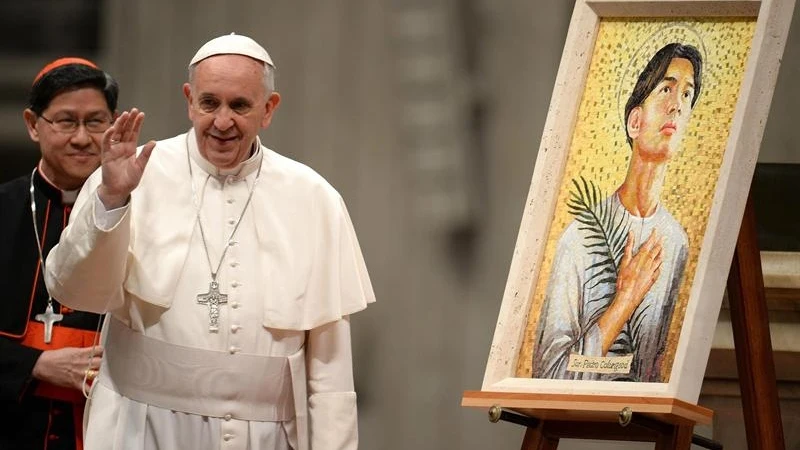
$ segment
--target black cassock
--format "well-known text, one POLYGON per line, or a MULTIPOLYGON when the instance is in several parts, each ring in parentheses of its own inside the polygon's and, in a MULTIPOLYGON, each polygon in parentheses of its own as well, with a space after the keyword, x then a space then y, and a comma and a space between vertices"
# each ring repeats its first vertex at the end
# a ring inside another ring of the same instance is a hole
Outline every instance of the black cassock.
MULTIPOLYGON (((45 312, 48 298, 40 265, 30 203, 30 174, 0 185, 0 316, 0 449, 19 450, 35 449, 60 450, 80 448, 82 440, 81 429, 82 424, 83 396, 80 391, 59 388, 33 379, 31 375, 35 363, 43 349, 55 349, 61 346, 91 346, 100 319, 99 315, 69 310, 53 300, 54 312, 63 314, 63 320, 54 325, 50 344, 44 344, 43 325, 35 320, 35 316, 45 312)), ((45 259, 51 248, 57 243, 71 210, 71 204, 62 201, 62 192, 43 178, 37 170, 34 176, 37 224, 45 259)))

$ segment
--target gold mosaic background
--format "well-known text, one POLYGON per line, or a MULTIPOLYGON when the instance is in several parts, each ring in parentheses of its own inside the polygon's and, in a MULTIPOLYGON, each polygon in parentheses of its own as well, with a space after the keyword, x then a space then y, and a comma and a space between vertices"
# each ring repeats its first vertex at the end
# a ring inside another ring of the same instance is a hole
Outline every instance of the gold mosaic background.
POLYGON ((595 182, 606 196, 618 188, 626 175, 630 154, 622 122, 624 106, 640 72, 655 52, 670 41, 694 45, 704 56, 703 86, 692 115, 680 152, 669 164, 662 197, 663 204, 686 230, 689 240, 689 257, 670 329, 667 352, 662 369, 663 382, 668 382, 681 328, 713 197, 755 27, 755 18, 661 19, 626 19, 606 18, 601 22, 570 148, 567 165, 558 195, 557 206, 548 235, 540 273, 535 287, 517 367, 516 377, 530 378, 533 346, 557 240, 572 219, 565 206, 571 185, 570 180, 582 176, 595 182))

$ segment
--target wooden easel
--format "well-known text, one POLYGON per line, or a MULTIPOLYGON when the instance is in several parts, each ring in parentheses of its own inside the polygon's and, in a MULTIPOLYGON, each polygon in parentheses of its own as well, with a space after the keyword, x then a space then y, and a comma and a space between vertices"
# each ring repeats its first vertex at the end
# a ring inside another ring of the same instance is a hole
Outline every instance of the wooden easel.
POLYGON ((713 413, 708 409, 671 398, 652 398, 617 396, 514 393, 503 392, 466 391, 462 400, 462 406, 490 407, 490 421, 504 420, 528 427, 521 450, 556 450, 560 438, 655 442, 657 450, 688 449, 693 437, 692 431, 695 423, 710 423, 713 413))
POLYGON ((768 317, 760 255, 757 240, 756 221, 751 190, 746 206, 728 279, 727 286, 736 357, 748 445, 748 449, 779 450, 785 449, 783 431, 778 399, 775 369, 770 336, 768 317))
MULTIPOLYGON (((465 391, 461 406, 489 407, 492 421, 505 420, 528 427, 521 450, 556 450, 560 438, 655 442, 655 450, 689 450, 693 439, 693 429, 696 423, 710 423, 712 412, 705 408, 673 399, 580 395, 534 394, 476 391, 465 391)), ((755 214, 751 195, 747 202, 729 275, 727 286, 748 446, 752 450, 785 450, 779 404, 760 257, 757 241, 755 214)), ((701 443, 695 435, 695 442, 709 448, 722 448, 712 441, 701 443)))

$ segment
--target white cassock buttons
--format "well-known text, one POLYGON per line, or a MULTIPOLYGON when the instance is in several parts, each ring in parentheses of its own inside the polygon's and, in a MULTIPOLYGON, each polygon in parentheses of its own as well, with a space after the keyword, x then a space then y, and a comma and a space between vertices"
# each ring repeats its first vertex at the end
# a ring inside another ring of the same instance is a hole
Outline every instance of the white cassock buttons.
POLYGON ((232 218, 228 219, 227 223, 230 225, 235 225, 236 223, 236 219, 232 218))
POLYGON ((239 326, 241 325, 235 324, 231 326, 231 332, 235 334, 236 333, 243 327, 239 326))
POLYGON ((233 435, 231 434, 224 434, 223 436, 223 440, 228 441, 230 441, 233 437, 233 435))
POLYGON ((227 203, 230 204, 231 204, 235 203, 235 199, 233 198, 229 198, 228 200, 227 198, 227 203))
POLYGON ((238 302, 234 302, 236 301, 232 302, 231 301, 231 306, 233 309, 237 309, 242 305, 238 302))
POLYGON ((242 284, 237 281, 233 281, 231 284, 231 286, 234 288, 238 288, 236 287, 242 286, 240 285, 242 284))
POLYGON ((226 421, 230 421, 232 419, 232 415, 231 414, 227 414, 224 416, 224 420, 226 421))
POLYGON ((231 354, 235 354, 239 352, 240 350, 239 348, 235 346, 231 346, 229 349, 229 351, 231 354))

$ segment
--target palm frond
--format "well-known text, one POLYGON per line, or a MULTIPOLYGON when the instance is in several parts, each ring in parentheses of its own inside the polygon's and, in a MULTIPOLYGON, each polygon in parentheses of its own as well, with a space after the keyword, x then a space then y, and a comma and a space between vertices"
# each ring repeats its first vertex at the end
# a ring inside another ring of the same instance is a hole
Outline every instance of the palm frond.
POLYGON ((617 210, 605 204, 605 197, 597 185, 581 176, 579 180, 571 179, 575 190, 571 191, 567 202, 568 210, 582 226, 578 228, 584 232, 584 236, 592 241, 587 248, 593 249, 592 255, 606 256, 605 260, 609 261, 615 274, 619 259, 615 253, 621 242, 624 250, 624 239, 627 234, 628 224, 617 220, 617 210))
MULTIPOLYGON (((584 269, 586 274, 583 288, 584 292, 594 293, 597 297, 584 299, 586 305, 599 305, 586 320, 578 340, 595 324, 606 310, 616 294, 616 283, 619 270, 619 264, 623 256, 630 225, 625 214, 621 213, 607 198, 595 183, 582 177, 571 180, 573 187, 566 202, 567 210, 579 224, 578 229, 581 233, 584 248, 589 256, 594 257, 595 262, 584 269), (597 289, 605 285, 607 289, 597 289)), ((630 353, 635 347, 635 337, 640 328, 628 322, 610 349, 616 353, 630 353)))

